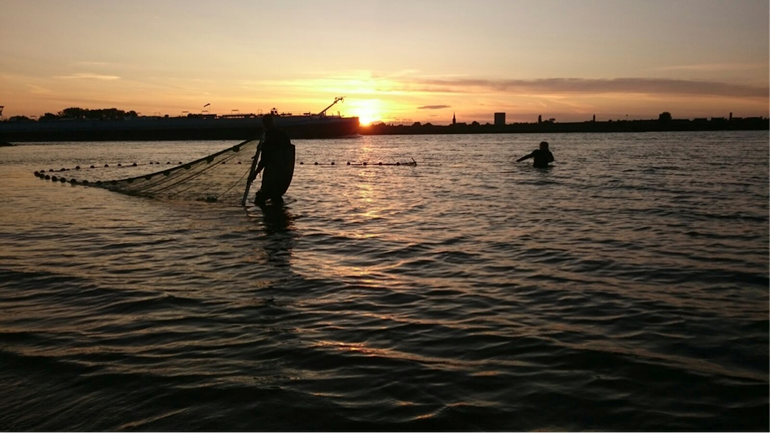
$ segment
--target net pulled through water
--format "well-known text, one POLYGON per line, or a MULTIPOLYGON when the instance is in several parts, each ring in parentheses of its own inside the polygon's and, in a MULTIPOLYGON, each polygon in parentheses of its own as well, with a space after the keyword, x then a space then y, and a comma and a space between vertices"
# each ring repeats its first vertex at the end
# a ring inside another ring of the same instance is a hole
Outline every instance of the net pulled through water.
POLYGON ((34 172, 36 176, 58 182, 102 188, 130 195, 158 198, 214 202, 223 201, 234 204, 239 203, 259 140, 246 141, 191 162, 152 162, 148 164, 107 164, 56 170, 51 169, 34 172))
MULTIPOLYGON (((176 200, 216 202, 232 205, 241 204, 249 172, 260 140, 251 139, 190 162, 176 161, 137 163, 97 164, 73 168, 45 169, 33 172, 37 177, 56 182, 102 188, 121 193, 137 196, 176 200)), ((340 165, 366 167, 389 166, 417 166, 413 159, 409 162, 400 162, 390 163, 348 162, 340 165)), ((252 196, 259 186, 254 186, 251 191, 252 196)), ((327 165, 316 162, 312 165, 327 165)), ((300 161, 298 165, 305 165, 300 161)), ((329 165, 336 165, 333 161, 329 165)))

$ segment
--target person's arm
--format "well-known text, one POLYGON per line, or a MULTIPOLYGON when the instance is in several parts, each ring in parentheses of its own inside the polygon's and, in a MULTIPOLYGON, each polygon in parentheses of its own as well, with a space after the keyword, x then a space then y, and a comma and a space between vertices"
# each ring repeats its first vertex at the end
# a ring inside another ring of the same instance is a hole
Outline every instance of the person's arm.
POLYGON ((549 163, 554 161, 554 158, 552 153, 550 151, 548 155, 549 161, 548 161, 549 163))
POLYGON ((260 146, 261 146, 260 158, 255 172, 255 176, 257 175, 264 169, 265 165, 265 150, 270 148, 268 147, 270 146, 264 146, 269 143, 266 139, 264 142, 259 145, 260 146))
POLYGON ((530 158, 533 158, 535 153, 536 152, 533 152, 523 157, 518 159, 516 162, 520 162, 530 158))

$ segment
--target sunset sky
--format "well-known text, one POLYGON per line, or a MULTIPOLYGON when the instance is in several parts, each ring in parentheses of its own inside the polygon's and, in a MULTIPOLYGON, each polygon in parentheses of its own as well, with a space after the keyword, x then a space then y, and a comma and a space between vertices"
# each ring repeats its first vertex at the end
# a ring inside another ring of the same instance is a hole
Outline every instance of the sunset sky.
POLYGON ((332 110, 368 121, 449 123, 454 112, 461 122, 492 122, 494 112, 506 112, 508 122, 536 120, 538 115, 563 121, 622 119, 655 118, 664 110, 679 118, 723 116, 768 116, 768 0, 643 0, 363 1, 60 1, 0 0, 0 105, 5 106, 4 116, 45 114, 69 107, 134 109, 145 115, 203 111, 222 114, 268 111, 275 106, 280 112, 318 112, 340 95, 347 99, 332 110))

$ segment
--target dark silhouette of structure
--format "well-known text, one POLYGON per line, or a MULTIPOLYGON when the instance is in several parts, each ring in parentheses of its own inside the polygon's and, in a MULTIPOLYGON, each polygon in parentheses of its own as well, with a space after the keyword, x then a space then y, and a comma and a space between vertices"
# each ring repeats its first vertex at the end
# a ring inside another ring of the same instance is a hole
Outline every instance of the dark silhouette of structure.
POLYGON ((728 119, 721 117, 690 119, 674 119, 668 111, 660 114, 658 119, 640 120, 609 120, 605 122, 595 120, 595 116, 590 120, 582 122, 571 122, 557 123, 554 118, 543 122, 542 116, 538 116, 538 123, 514 123, 502 125, 457 123, 454 115, 452 124, 445 126, 439 126, 429 123, 421 124, 417 122, 410 126, 404 125, 388 125, 383 123, 359 128, 359 135, 400 135, 423 134, 463 134, 486 133, 607 133, 640 132, 693 131, 765 130, 770 130, 770 119, 762 117, 752 117, 746 118, 732 117, 728 119))
MULTIPOLYGON (((173 140, 238 140, 258 134, 262 130, 261 114, 242 113, 226 115, 189 113, 185 116, 171 117, 167 115, 142 116, 134 111, 124 111, 113 108, 94 110, 71 107, 56 114, 47 113, 36 120, 25 116, 14 116, 0 123, 0 143, 39 141, 112 141, 173 140)), ((332 138, 356 135, 511 133, 598 133, 678 131, 769 130, 769 119, 762 117, 734 117, 731 111, 728 118, 722 117, 687 119, 676 119, 668 112, 661 113, 657 119, 596 122, 596 115, 587 121, 557 123, 553 117, 543 122, 542 115, 538 115, 536 123, 505 123, 505 113, 495 113, 495 124, 459 123, 454 112, 451 124, 446 126, 415 122, 410 125, 377 124, 359 129, 359 118, 325 115, 330 106, 318 114, 293 115, 289 113, 280 113, 279 125, 294 139, 311 138, 332 138)))
MULTIPOLYGON (((167 115, 141 116, 135 111, 125 111, 114 108, 102 109, 85 109, 71 106, 56 114, 47 113, 36 120, 23 116, 14 116, 6 121, 0 121, 0 141, 11 142, 50 141, 108 141, 213 140, 238 140, 259 134, 262 129, 262 114, 244 113, 224 115, 194 113, 173 117, 167 115)), ((275 114, 281 127, 294 138, 334 138, 354 135, 358 132, 359 118, 325 114, 328 109, 343 98, 336 98, 334 103, 317 114, 307 113, 300 115, 289 113, 275 114)))

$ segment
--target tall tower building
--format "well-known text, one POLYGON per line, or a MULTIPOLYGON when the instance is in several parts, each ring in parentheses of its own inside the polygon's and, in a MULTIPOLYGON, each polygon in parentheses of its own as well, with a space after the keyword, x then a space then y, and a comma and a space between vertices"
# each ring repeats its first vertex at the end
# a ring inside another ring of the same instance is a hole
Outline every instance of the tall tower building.
POLYGON ((456 123, 456 117, 454 111, 453 114, 452 125, 455 125, 456 123))

